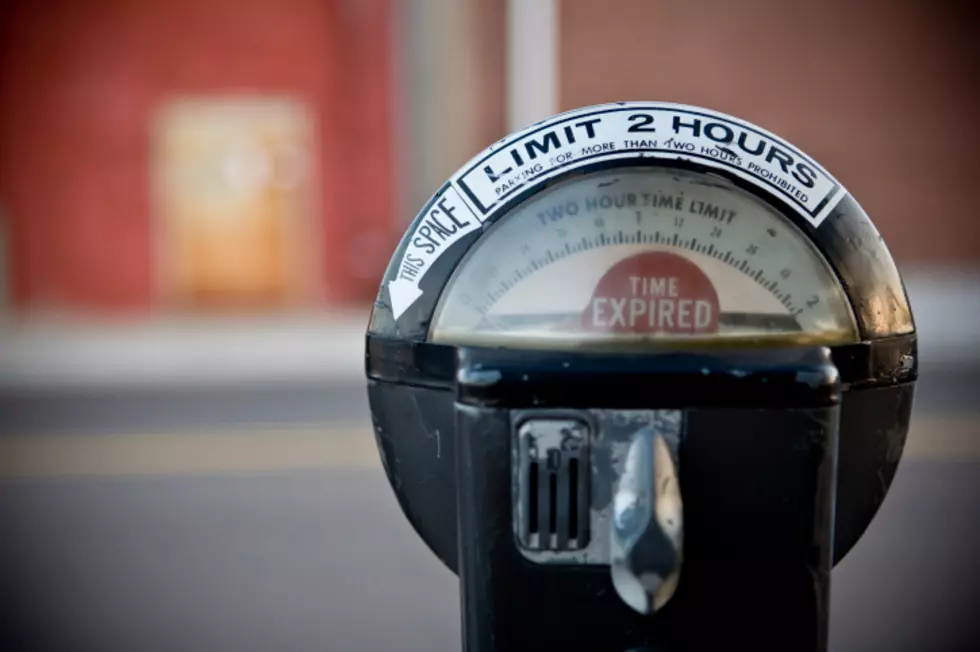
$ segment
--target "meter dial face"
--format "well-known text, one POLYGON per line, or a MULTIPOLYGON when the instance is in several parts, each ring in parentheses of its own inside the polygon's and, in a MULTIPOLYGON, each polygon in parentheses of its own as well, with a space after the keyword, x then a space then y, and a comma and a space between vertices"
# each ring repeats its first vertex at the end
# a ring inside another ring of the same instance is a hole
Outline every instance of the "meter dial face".
POLYGON ((443 343, 545 348, 576 348, 637 347, 696 348, 777 342, 792 344, 833 344, 858 341, 857 327, 843 289, 819 252, 798 228, 768 204, 717 175, 658 168, 618 168, 565 180, 526 200, 491 226, 461 261, 442 295, 431 326, 430 340, 443 343))

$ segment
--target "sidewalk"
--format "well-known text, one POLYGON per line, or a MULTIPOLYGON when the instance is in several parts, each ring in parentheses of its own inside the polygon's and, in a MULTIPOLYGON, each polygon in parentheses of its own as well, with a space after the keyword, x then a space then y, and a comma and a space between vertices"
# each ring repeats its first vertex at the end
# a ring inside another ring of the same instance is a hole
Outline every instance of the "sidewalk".
POLYGON ((216 318, 196 320, 166 320, 136 324, 101 323, 32 325, 0 331, 0 387, 99 387, 104 388, 144 386, 207 386, 257 382, 304 381, 350 382, 364 377, 364 337, 369 315, 365 312, 328 314, 297 317, 239 318, 216 318))
MULTIPOLYGON (((34 388, 65 387, 201 386, 288 381, 359 383, 363 377, 364 334, 368 318, 368 309, 287 318, 277 317, 246 319, 227 318, 187 321, 169 320, 135 324, 103 323, 55 323, 0 327, 0 387, 34 388)), ((967 272, 920 272, 907 274, 906 281, 920 336, 921 369, 932 374, 980 370, 980 269, 967 272)))

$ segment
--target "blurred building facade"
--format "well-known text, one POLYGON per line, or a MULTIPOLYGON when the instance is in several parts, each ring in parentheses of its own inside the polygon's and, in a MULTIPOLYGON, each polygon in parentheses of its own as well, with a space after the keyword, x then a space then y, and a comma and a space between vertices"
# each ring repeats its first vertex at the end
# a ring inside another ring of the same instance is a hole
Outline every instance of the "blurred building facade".
MULTIPOLYGON (((277 312, 371 301, 386 261, 409 218, 455 168, 506 132, 507 0, 55 0, 43 3, 15 0, 0 5, 0 256, 8 310, 21 315, 51 312, 162 314, 248 309, 277 312)), ((980 130, 971 127, 979 94, 975 71, 979 52, 967 5, 908 0, 744 1, 555 0, 558 110, 613 100, 662 100, 702 105, 750 119, 787 138, 818 159, 861 200, 903 266, 976 266, 980 259, 980 226, 974 216, 973 181, 979 173, 980 130)))
POLYGON ((3 2, 0 19, 0 202, 4 207, 10 302, 16 310, 124 312, 207 310, 216 308, 278 310, 365 297, 376 288, 378 267, 385 262, 393 242, 394 180, 392 113, 392 3, 387 0, 330 1, 146 0, 59 0, 3 2))

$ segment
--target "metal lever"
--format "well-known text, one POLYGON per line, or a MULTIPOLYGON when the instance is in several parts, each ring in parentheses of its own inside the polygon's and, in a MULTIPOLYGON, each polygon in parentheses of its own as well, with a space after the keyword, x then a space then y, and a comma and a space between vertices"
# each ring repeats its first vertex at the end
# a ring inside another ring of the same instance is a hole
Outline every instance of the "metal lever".
POLYGON ((613 583, 621 599, 639 613, 650 614, 662 608, 675 592, 679 580, 683 548, 683 518, 682 501, 677 470, 677 451, 679 443, 678 433, 680 417, 677 413, 677 421, 659 419, 652 425, 637 431, 632 438, 613 499, 613 511, 611 545, 611 568, 613 583))

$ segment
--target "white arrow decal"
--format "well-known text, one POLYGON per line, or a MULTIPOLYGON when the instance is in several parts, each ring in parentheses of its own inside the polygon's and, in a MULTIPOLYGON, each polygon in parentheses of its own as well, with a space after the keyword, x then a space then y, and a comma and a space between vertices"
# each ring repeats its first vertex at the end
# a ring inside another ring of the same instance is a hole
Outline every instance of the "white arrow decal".
POLYGON ((393 314, 396 319, 406 311, 422 294, 422 292, 418 285, 408 280, 402 279, 398 279, 388 283, 388 289, 390 302, 393 314))

